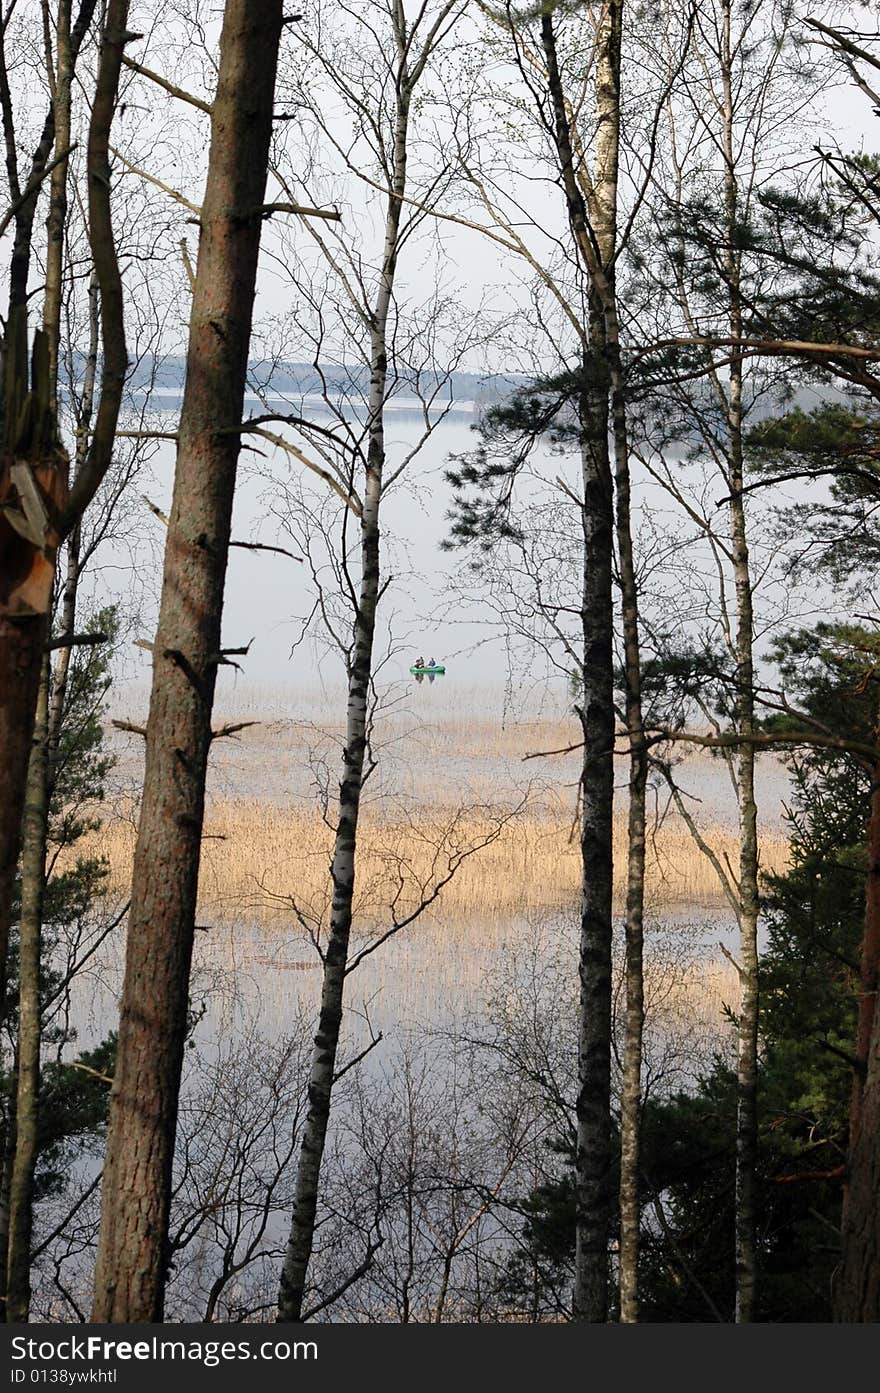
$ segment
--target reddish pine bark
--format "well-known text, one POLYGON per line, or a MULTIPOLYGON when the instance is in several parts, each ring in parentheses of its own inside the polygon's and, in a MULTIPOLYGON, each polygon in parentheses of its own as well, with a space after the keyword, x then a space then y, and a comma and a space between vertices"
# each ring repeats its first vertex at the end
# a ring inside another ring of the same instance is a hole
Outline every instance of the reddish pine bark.
POLYGON ((173 500, 167 537, 160 618, 153 651, 153 682, 147 732, 144 790, 136 849, 116 1068, 111 1100, 93 1319, 104 1323, 161 1321, 167 1262, 167 1231, 179 1089, 185 1035, 212 704, 221 643, 221 615, 256 278, 282 12, 281 0, 227 0, 221 39, 218 83, 211 122, 211 144, 193 301, 173 500))
POLYGON ((37 615, 22 619, 4 615, 0 610, 0 689, 4 694, 0 704, 0 769, 2 773, 2 814, 0 818, 0 1003, 5 998, 7 957, 12 894, 20 843, 21 821, 28 764, 33 733, 41 659, 47 631, 47 615, 37 615))
MULTIPOLYGON (((46 638, 56 548, 78 521, 100 483, 110 461, 127 362, 123 321, 121 285, 114 245, 110 203, 109 135, 115 111, 123 47, 127 39, 128 0, 108 0, 89 131, 87 160, 90 245, 100 290, 103 348, 103 378, 98 416, 88 455, 71 494, 67 497, 67 460, 57 446, 51 345, 35 336, 32 384, 28 384, 25 294, 30 253, 30 230, 25 238, 19 217, 10 282, 10 310, 6 331, 3 401, 4 450, 0 463, 0 502, 22 508, 21 492, 11 481, 15 463, 30 465, 48 521, 41 540, 29 544, 0 517, 0 765, 3 781, 0 802, 0 1016, 5 1004, 6 965, 12 890, 20 842, 21 822, 42 656, 46 638), (29 418, 21 415, 24 394, 30 385, 34 402, 29 418), (23 419, 27 438, 15 439, 15 432, 23 419)), ((84 0, 70 38, 70 61, 72 66, 91 20, 95 0, 84 0)), ((45 169, 55 131, 55 106, 50 109, 31 170, 45 169)), ((0 84, 8 151, 13 132, 4 70, 0 84)), ((12 157, 7 159, 11 187, 16 187, 12 157)))

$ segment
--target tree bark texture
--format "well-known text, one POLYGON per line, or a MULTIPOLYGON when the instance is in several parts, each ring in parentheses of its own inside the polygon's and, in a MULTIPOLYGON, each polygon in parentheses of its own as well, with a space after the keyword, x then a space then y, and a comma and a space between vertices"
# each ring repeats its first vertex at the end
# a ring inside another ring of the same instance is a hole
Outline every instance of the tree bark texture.
MULTIPOLYGON (((10 266, 9 309, 27 304, 34 222, 42 185, 39 181, 49 162, 53 148, 68 149, 70 142, 70 119, 65 126, 58 121, 59 95, 62 106, 65 100, 64 83, 69 97, 69 85, 82 43, 92 22, 97 0, 81 0, 75 24, 70 26, 71 6, 68 0, 60 0, 57 18, 57 39, 59 58, 64 54, 64 65, 58 64, 62 85, 61 93, 56 92, 46 114, 37 144, 33 151, 30 167, 22 185, 16 167, 14 175, 10 167, 11 155, 7 155, 7 171, 10 175, 10 190, 15 201, 33 183, 35 192, 21 203, 14 217, 14 237, 10 266)), ((3 107, 4 125, 14 129, 14 117, 4 61, 0 66, 0 103, 3 107)), ((50 245, 55 232, 50 227, 50 245)), ((66 159, 62 163, 66 179, 66 159)))
POLYGON ((625 914, 625 1007, 623 1073, 620 1113, 620 1234, 619 1257, 620 1320, 624 1323, 637 1323, 639 1314, 639 1262, 641 1223, 640 1179, 641 1085, 644 1021, 644 980, 643 963, 646 844, 646 799, 648 759, 643 722, 638 593, 632 537, 628 432, 615 320, 609 336, 612 359, 612 408, 615 448, 616 516, 624 653, 625 718, 630 747, 627 826, 627 884, 625 914))
MULTIPOLYGON (((746 1323, 754 1320, 757 1280, 757 1189, 758 1121, 757 1113, 759 990, 758 922, 759 915, 757 803, 755 793, 755 749, 751 743, 742 744, 737 756, 737 780, 740 839, 739 884, 740 922, 740 999, 737 1058, 736 1214, 736 1323, 746 1323)), ((735 466, 731 474, 734 501, 731 505, 732 538, 736 581, 737 729, 746 738, 754 733, 753 613, 750 567, 742 494, 741 423, 736 433, 735 466)), ((738 415, 740 403, 735 386, 731 403, 733 412, 738 415)))
MULTIPOLYGON (((63 728, 72 648, 59 648, 52 668, 48 653, 43 659, 34 738, 30 759, 22 831, 18 1067, 15 1141, 9 1188, 9 1216, 6 1241, 0 1247, 6 1263, 8 1320, 21 1322, 28 1320, 30 1297, 30 1253, 40 1097, 40 1055, 42 1040, 40 984, 41 978, 43 912, 46 886, 50 806, 55 782, 58 750, 63 728)), ((89 296, 90 338, 83 383, 82 404, 77 433, 77 468, 86 455, 96 376, 99 328, 96 285, 91 286, 89 296)), ((80 573, 80 537, 78 524, 67 540, 66 573, 59 606, 58 627, 61 634, 74 634, 80 573)), ((49 345, 58 343, 59 319, 43 316, 49 345)), ((59 195, 66 202, 66 188, 59 195)), ((57 350, 53 361, 57 371, 57 350)), ((53 184, 52 201, 57 195, 53 184)))
POLYGON ((23 823, 21 867, 21 908, 19 938, 19 1013, 18 1030, 15 1151, 10 1185, 7 1272, 7 1321, 25 1322, 29 1315, 33 1180, 36 1161, 39 1105, 41 1030, 41 1005, 40 998, 42 927, 46 861, 46 834, 49 806, 49 711, 50 661, 47 653, 42 658, 34 738, 29 765, 23 823))
MULTIPOLYGON (((614 713, 613 690, 613 598, 612 593, 613 511, 612 480, 608 449, 608 397, 604 355, 600 348, 586 371, 597 375, 596 389, 585 393, 581 403, 584 561, 582 593, 583 677, 581 716, 584 744, 581 774, 582 821, 581 826, 582 890, 579 966, 578 1063, 576 1170, 576 1245, 573 1313, 575 1320, 604 1323, 608 1308, 608 1260, 612 1190, 611 1169, 610 1076, 612 971, 612 858, 614 713)), ((601 308, 596 311, 595 335, 600 333, 601 308)))
POLYGON ((640 1184, 641 1083, 644 1019, 643 941, 646 841, 645 820, 648 762, 643 723, 638 591, 632 531, 629 436, 614 267, 618 246, 617 209, 621 118, 620 99, 623 4, 609 4, 602 28, 597 77, 598 131, 597 167, 600 173, 594 196, 593 220, 602 254, 604 276, 599 280, 604 308, 606 356, 609 364, 616 506, 616 528, 624 658, 624 713, 629 745, 629 768, 627 826, 627 883, 625 913, 625 1004, 623 1073, 620 1115, 620 1219, 619 1274, 620 1321, 636 1324, 639 1315, 638 1290, 641 1221, 640 1184))
MULTIPOLYGON (((754 1319, 757 1284, 756 1204, 758 1135, 757 1108, 758 1068, 759 973, 757 932, 759 912, 757 807, 755 792, 755 748, 748 738, 755 732, 753 644, 754 640, 752 584, 743 491, 743 358, 735 349, 731 354, 727 411, 729 514, 736 600, 735 651, 736 686, 735 715, 737 732, 746 738, 735 757, 740 841, 739 877, 740 999, 737 1045, 737 1104, 735 1198, 735 1322, 748 1323, 754 1319)), ((722 38, 723 142, 726 231, 724 259, 730 334, 735 340, 743 336, 743 309, 740 285, 740 256, 736 249, 739 203, 734 130, 732 0, 722 0, 722 38)))
POLYGON ((14 884, 21 838, 21 825, 42 661, 48 637, 57 532, 53 524, 67 492, 67 457, 56 441, 54 409, 48 395, 48 355, 45 335, 39 331, 35 338, 32 370, 28 369, 25 313, 21 306, 10 315, 4 379, 4 439, 0 456, 0 633, 0 769, 3 781, 0 802, 0 1013, 5 1011, 8 949, 14 884))
MULTIPOLYGON (((25 303, 13 304, 6 327, 3 401, 4 452, 0 458, 0 502, 26 515, 25 498, 14 474, 18 466, 27 464, 32 479, 29 525, 23 532, 0 514, 0 758, 4 796, 0 802, 0 1013, 5 1008, 5 985, 12 891, 20 843, 21 822, 43 651, 48 634, 48 618, 57 545, 77 524, 110 462, 127 363, 120 279, 113 238, 110 198, 109 136, 115 110, 123 48, 127 38, 128 0, 108 0, 89 130, 87 159, 90 245, 100 292, 103 345, 102 386, 97 422, 87 457, 70 496, 67 492, 67 460, 56 439, 56 405, 50 385, 55 379, 46 335, 36 335, 31 381, 27 369, 27 327, 25 303), (24 396, 29 388, 34 402, 24 439, 15 438, 24 396)), ((93 13, 94 0, 83 0, 70 42, 71 69, 93 13)), ((54 133, 54 107, 50 114, 54 133)))
POLYGON ((34 722, 41 658, 47 635, 47 616, 37 615, 21 619, 0 614, 0 704, 0 769, 2 773, 2 813, 0 817, 0 952, 2 956, 2 999, 5 1003, 11 906, 20 845, 21 817, 34 722))
MULTIPOLYGON (((47 238, 43 326, 47 335, 49 352, 49 387, 50 401, 56 404, 61 310, 62 306, 64 237, 67 218, 67 198, 68 158, 64 157, 55 165, 50 177, 49 212, 46 220, 47 238)), ((68 150, 71 142, 71 94, 74 65, 77 53, 71 32, 71 0, 59 0, 56 18, 55 47, 56 56, 55 89, 52 106, 54 116, 56 148, 60 151, 68 150)))
POLYGON ((191 319, 172 508, 168 527, 159 622, 153 650, 153 679, 147 731, 144 789, 135 854, 116 1068, 111 1098, 93 1318, 104 1323, 161 1321, 167 1263, 167 1231, 180 1080, 185 1035, 213 695, 221 651, 221 617, 255 289, 282 15, 282 0, 227 0, 221 37, 218 82, 211 123, 211 143, 191 319))
POLYGON ((622 3, 610 0, 601 7, 597 22, 594 161, 587 189, 573 153, 570 118, 559 68, 553 15, 542 15, 541 32, 553 118, 553 133, 573 240, 589 285, 589 346, 583 357, 584 388, 579 404, 582 435, 584 569, 582 594, 583 702, 580 714, 585 741, 581 778, 582 806, 582 898, 579 970, 578 1071, 576 1169, 576 1234, 573 1315, 576 1320, 604 1323, 608 1310, 608 1260, 612 1191, 610 1064, 611 1058, 614 692, 612 575, 613 571, 614 500, 609 440, 613 345, 610 354, 608 328, 616 330, 612 267, 616 250, 622 3))

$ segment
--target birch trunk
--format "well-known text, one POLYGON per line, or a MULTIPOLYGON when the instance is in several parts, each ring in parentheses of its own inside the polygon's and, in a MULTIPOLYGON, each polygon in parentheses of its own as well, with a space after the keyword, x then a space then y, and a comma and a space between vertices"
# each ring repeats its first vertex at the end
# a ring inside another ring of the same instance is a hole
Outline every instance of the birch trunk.
MULTIPOLYGON (((755 754, 753 744, 743 744, 737 757, 740 845, 739 875, 741 996, 738 1028, 737 1081, 736 1199, 736 1323, 748 1323, 754 1319, 757 1281, 756 1202, 758 1136, 757 1103, 759 990, 758 927, 759 908, 757 806, 755 795, 755 754)), ((738 700, 737 729, 746 738, 754 733, 753 621, 751 577, 742 494, 742 476, 740 396, 732 374, 732 419, 737 422, 732 480, 731 518, 737 601, 736 647, 738 700)))
POLYGON ((7 1321, 23 1322, 28 1319, 30 1295, 30 1249, 32 1226, 32 1197, 39 1115, 41 1024, 40 993, 42 928, 49 793, 49 695, 51 675, 48 653, 42 659, 34 739, 29 766, 23 825, 19 967, 19 1004, 15 1147, 9 1195, 9 1228, 7 1270, 7 1321))
MULTIPOLYGON (((757 808, 755 796, 755 749, 749 738, 755 731, 753 651, 753 600, 743 488, 743 358, 737 349, 731 353, 727 416, 729 488, 731 497, 729 513, 736 599, 735 655, 736 677, 736 729, 745 739, 735 759, 740 841, 739 877, 740 995, 737 1047, 737 1104, 735 1199, 735 1322, 748 1323, 754 1319, 757 1278, 756 1221, 758 1021, 758 952, 757 933, 759 909, 757 808)), ((740 288, 740 259, 735 249, 738 220, 738 187, 734 144, 732 0, 722 0, 722 34, 723 146, 727 245, 724 254, 731 338, 740 339, 743 333, 743 309, 740 288)))
POLYGON ((578 1321, 605 1322, 608 1310, 608 1259, 611 1201, 610 1057, 611 1053, 614 697, 613 688, 613 561, 614 503, 609 438, 612 368, 618 349, 613 284, 617 232, 622 6, 619 0, 605 0, 598 16, 596 47, 596 104, 594 162, 591 182, 576 165, 551 13, 542 17, 541 30, 553 116, 553 131, 573 240, 590 288, 589 348, 583 363, 585 386, 579 405, 582 435, 584 573, 582 594, 583 678, 582 853, 582 900, 579 968, 578 1077, 576 1167, 576 1232, 573 1316, 578 1321), (582 189, 589 188, 589 208, 582 189))
POLYGON ((644 928, 645 816, 648 763, 643 724, 638 592, 632 533, 629 436, 622 365, 614 265, 618 250, 617 206, 621 116, 620 103, 623 3, 609 5, 600 36, 597 94, 600 137, 597 153, 598 184, 593 221, 603 260, 606 352, 609 368, 615 469, 616 527, 624 656, 625 717, 629 746, 627 849, 627 884, 625 914, 625 1011, 623 1072, 621 1106, 619 1290, 621 1322, 638 1322, 638 1276, 640 1241, 640 1164, 641 1076, 644 1018, 643 949, 644 928))
POLYGON ((354 622, 353 649, 349 670, 345 743, 337 825, 331 868, 333 895, 323 974, 320 1013, 310 1066, 307 1113, 301 1143, 291 1228, 280 1277, 277 1319, 282 1322, 300 1322, 313 1244, 322 1161, 326 1140, 343 1011, 343 995, 352 919, 359 812, 367 742, 368 706, 376 612, 380 591, 380 507, 385 456, 384 421, 388 353, 387 330, 399 248, 400 224, 406 185, 407 144, 411 93, 407 64, 406 30, 402 10, 395 6, 394 17, 396 35, 401 53, 398 75, 391 188, 387 206, 381 274, 370 325, 370 382, 368 412, 368 447, 361 527, 361 579, 354 622))
MULTIPOLYGON (((581 854, 582 858, 582 893, 579 965, 578 1073, 576 1167, 576 1241, 573 1319, 601 1324, 607 1319, 611 1186, 610 1090, 612 895, 613 750, 614 746, 612 565, 613 531, 612 481, 608 450, 608 398, 604 356, 599 349, 596 361, 586 367, 598 380, 594 390, 585 394, 581 404, 583 493, 582 521, 584 554, 582 626, 583 642, 583 701, 581 716, 583 733, 581 854)), ((602 321, 601 308, 597 308, 593 332, 599 338, 602 321)))
POLYGON ((221 650, 221 617, 268 160, 278 48, 282 25, 282 0, 227 0, 221 37, 218 85, 212 113, 210 153, 193 300, 173 499, 167 537, 160 616, 153 652, 153 681, 147 730, 144 790, 135 854, 116 1068, 111 1098, 93 1315, 97 1322, 161 1321, 167 1263, 167 1230, 180 1079, 188 1009, 188 996, 213 695, 221 650))
POLYGON ((625 917, 625 1012, 623 1072, 620 1119, 621 1144, 620 1165, 620 1239, 619 1258, 620 1320, 625 1324, 639 1321, 639 1264, 641 1224, 640 1181, 641 1082, 644 1020, 644 988, 643 963, 645 866, 646 856, 646 797, 648 761, 643 724, 638 592, 633 549, 628 434, 615 321, 613 331, 613 404, 617 533, 624 653, 625 716, 629 745, 628 819, 627 828, 627 883, 625 917))

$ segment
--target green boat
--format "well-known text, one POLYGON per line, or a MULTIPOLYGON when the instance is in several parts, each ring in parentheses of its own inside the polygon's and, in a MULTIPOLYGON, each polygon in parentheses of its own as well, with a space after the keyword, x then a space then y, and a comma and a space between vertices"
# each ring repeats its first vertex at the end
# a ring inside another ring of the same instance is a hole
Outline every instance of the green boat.
POLYGON ((435 665, 430 667, 411 666, 409 670, 412 674, 419 675, 428 675, 445 674, 446 669, 444 665, 435 665))

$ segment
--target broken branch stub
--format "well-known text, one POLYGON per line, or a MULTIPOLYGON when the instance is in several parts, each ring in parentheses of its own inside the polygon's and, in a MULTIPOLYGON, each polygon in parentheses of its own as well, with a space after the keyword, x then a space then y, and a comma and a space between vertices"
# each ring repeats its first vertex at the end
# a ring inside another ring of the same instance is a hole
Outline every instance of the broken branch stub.
POLYGON ((0 457, 0 618, 19 620, 48 613, 51 602, 55 555, 59 541, 56 520, 67 499, 69 461, 60 443, 50 396, 48 342, 42 330, 35 334, 30 371, 27 358, 27 326, 23 310, 18 308, 10 316, 4 387, 2 450, 0 457))

